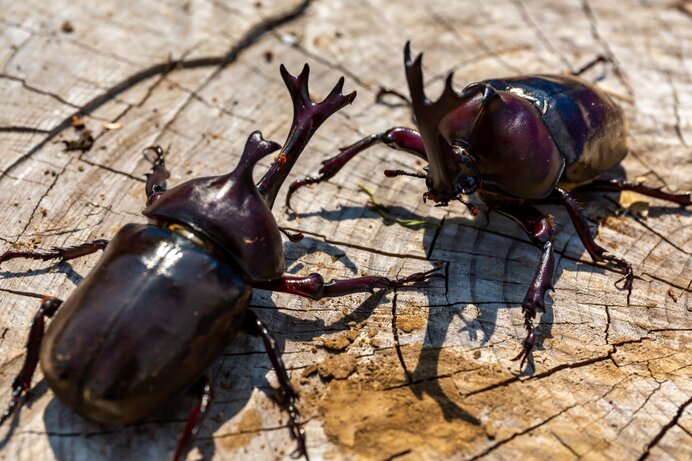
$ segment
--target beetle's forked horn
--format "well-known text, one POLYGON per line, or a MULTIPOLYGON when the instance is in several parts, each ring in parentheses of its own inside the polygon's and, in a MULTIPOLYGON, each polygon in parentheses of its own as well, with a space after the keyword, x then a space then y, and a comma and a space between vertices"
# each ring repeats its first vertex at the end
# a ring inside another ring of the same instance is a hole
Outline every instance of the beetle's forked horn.
POLYGON ((458 167, 452 146, 442 137, 439 131, 440 123, 444 117, 461 105, 468 98, 454 91, 453 84, 453 72, 447 76, 444 89, 437 101, 431 102, 425 94, 422 67, 422 52, 412 61, 410 46, 410 42, 407 42, 404 51, 404 62, 407 80, 411 97, 412 107, 416 122, 424 144, 430 166, 429 177, 429 183, 435 192, 450 197, 454 190, 454 180, 458 173, 458 167))
POLYGON ((340 109, 352 102, 356 95, 355 91, 346 95, 342 94, 344 78, 340 78, 336 85, 325 99, 318 103, 310 98, 308 87, 310 67, 306 64, 298 76, 292 76, 282 64, 279 70, 283 80, 291 96, 294 111, 292 125, 285 143, 279 154, 268 171, 256 186, 271 208, 280 188, 294 164, 312 136, 323 122, 340 109))

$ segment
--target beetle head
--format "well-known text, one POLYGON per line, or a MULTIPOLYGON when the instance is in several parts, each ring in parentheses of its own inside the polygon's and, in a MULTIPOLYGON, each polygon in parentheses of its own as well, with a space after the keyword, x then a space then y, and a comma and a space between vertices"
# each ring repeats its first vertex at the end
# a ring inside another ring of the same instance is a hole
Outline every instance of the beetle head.
MULTIPOLYGON (((440 125, 448 115, 461 106, 472 104, 476 94, 472 91, 459 94, 453 88, 453 76, 451 72, 446 80, 443 92, 437 101, 431 102, 425 94, 422 70, 422 52, 412 61, 409 41, 404 48, 404 61, 407 79, 410 92, 413 112, 424 144, 429 164, 427 169, 426 184, 429 190, 423 197, 437 202, 440 207, 446 205, 452 200, 462 200, 460 195, 474 193, 480 186, 480 177, 473 157, 469 151, 469 146, 463 141, 451 143, 441 134, 440 125)), ((474 208, 467 204, 473 213, 474 208)))

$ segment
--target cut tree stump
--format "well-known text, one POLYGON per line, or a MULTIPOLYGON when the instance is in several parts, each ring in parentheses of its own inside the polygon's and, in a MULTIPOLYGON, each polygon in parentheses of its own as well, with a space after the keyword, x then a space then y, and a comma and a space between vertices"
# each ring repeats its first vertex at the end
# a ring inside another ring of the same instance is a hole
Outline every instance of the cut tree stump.
MULTIPOLYGON (((692 190, 692 8, 689 1, 524 0, 331 2, 327 1, 165 2, 50 2, 5 0, 0 9, 0 145, 1 247, 46 249, 110 237, 127 222, 143 222, 145 147, 156 144, 169 148, 170 184, 232 170, 249 133, 260 128, 267 139, 284 140, 292 117, 290 100, 277 70, 282 62, 294 73, 310 62, 312 95, 323 98, 342 74, 348 90, 358 90, 357 100, 324 123, 288 180, 317 172, 321 161, 361 137, 396 125, 412 125, 408 108, 376 104, 375 97, 381 86, 407 92, 402 63, 402 45, 411 38, 414 51, 424 51, 429 95, 433 98, 449 70, 456 70, 457 88, 480 79, 531 73, 561 73, 603 54, 613 61, 588 73, 623 106, 630 128, 631 152, 615 174, 677 191, 692 190), (76 113, 94 135, 91 149, 65 152, 63 142, 79 138, 70 118, 76 113)), ((636 276, 630 305, 614 284, 621 274, 591 262, 563 210, 549 207, 558 224, 556 285, 538 322, 539 346, 525 372, 513 361, 524 335, 520 305, 540 255, 514 223, 485 209, 475 218, 461 205, 438 209, 422 203, 423 181, 408 178, 385 179, 383 168, 420 168, 412 157, 379 146, 325 184, 299 191, 292 202, 298 214, 290 217, 277 202, 275 214, 280 224, 307 235, 301 243, 285 245, 290 273, 322 272, 326 279, 372 274, 397 277, 443 264, 446 276, 414 289, 314 301, 256 290, 251 305, 275 332, 298 391, 311 459, 419 460, 480 459, 692 459, 691 356, 692 211, 636 196, 638 204, 624 213, 616 193, 584 197, 586 213, 603 247, 632 262, 636 276), (389 223, 368 207, 362 184, 396 217, 432 220, 440 226, 413 229, 389 223)), ((97 425, 82 419, 57 400, 37 372, 31 400, 1 429, 0 460, 59 460, 167 459, 194 401, 186 397, 145 422, 126 428, 97 425)), ((288 459, 295 447, 275 398, 276 379, 259 339, 238 336, 211 369, 216 398, 188 459, 288 459)), ((10 383, 20 367, 29 326, 42 294, 66 298, 99 258, 95 255, 61 264, 13 260, 0 268, 0 396, 3 406, 9 397, 10 383)))

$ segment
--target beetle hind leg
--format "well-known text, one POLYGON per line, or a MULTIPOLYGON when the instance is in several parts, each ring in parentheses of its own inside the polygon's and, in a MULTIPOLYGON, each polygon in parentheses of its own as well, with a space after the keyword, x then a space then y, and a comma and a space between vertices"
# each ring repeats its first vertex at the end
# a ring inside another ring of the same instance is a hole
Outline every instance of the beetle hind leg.
POLYGON ((648 187, 641 182, 636 182, 619 179, 599 179, 575 189, 575 191, 582 192, 602 191, 607 192, 618 192, 627 190, 636 192, 643 195, 675 203, 683 207, 688 206, 692 204, 692 193, 674 194, 662 191, 661 188, 648 187))
POLYGON ((198 404, 194 407, 189 416, 186 425, 177 442, 176 449, 171 461, 179 461, 183 460, 185 455, 188 451, 191 443, 208 412, 213 396, 212 388, 208 378, 204 376, 192 387, 191 392, 198 394, 199 400, 198 404))
POLYGON ((0 418, 0 425, 13 414, 14 410, 19 407, 22 395, 28 395, 31 385, 32 378, 39 360, 39 353, 45 330, 45 320, 52 317, 60 306, 63 301, 59 299, 51 297, 44 297, 41 305, 32 322, 29 335, 26 346, 26 353, 24 363, 20 371, 13 381, 11 386, 12 388, 11 399, 7 407, 0 418))
POLYGON ((627 290, 627 302, 629 305, 633 282, 633 270, 631 264, 624 259, 613 255, 606 254, 607 250, 597 244, 594 240, 585 217, 583 215, 579 206, 576 202, 567 192, 560 188, 556 188, 553 193, 559 200, 562 205, 566 208, 576 230, 584 246, 592 258, 596 262, 606 262, 611 263, 623 271, 625 275, 614 284, 617 285, 622 283, 622 289, 627 290))
POLYGON ((295 453, 298 456, 302 456, 309 461, 307 453, 305 432, 301 422, 300 415, 296 405, 298 399, 298 395, 293 387, 278 349, 275 338, 265 323, 258 317, 254 311, 248 309, 245 323, 247 332, 255 336, 259 336, 262 340, 275 372, 278 380, 281 393, 281 406, 289 413, 289 424, 291 435, 297 442, 298 446, 295 453))

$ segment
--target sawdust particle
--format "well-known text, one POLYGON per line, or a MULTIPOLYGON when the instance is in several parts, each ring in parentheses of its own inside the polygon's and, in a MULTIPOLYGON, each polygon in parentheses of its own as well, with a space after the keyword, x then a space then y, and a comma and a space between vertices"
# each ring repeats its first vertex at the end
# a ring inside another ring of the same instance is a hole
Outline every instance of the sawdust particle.
POLYGON ((318 366, 318 372, 323 379, 329 379, 333 378, 337 380, 342 380, 347 378, 357 370, 357 359, 349 354, 341 354, 339 355, 330 357, 321 362, 318 366))

